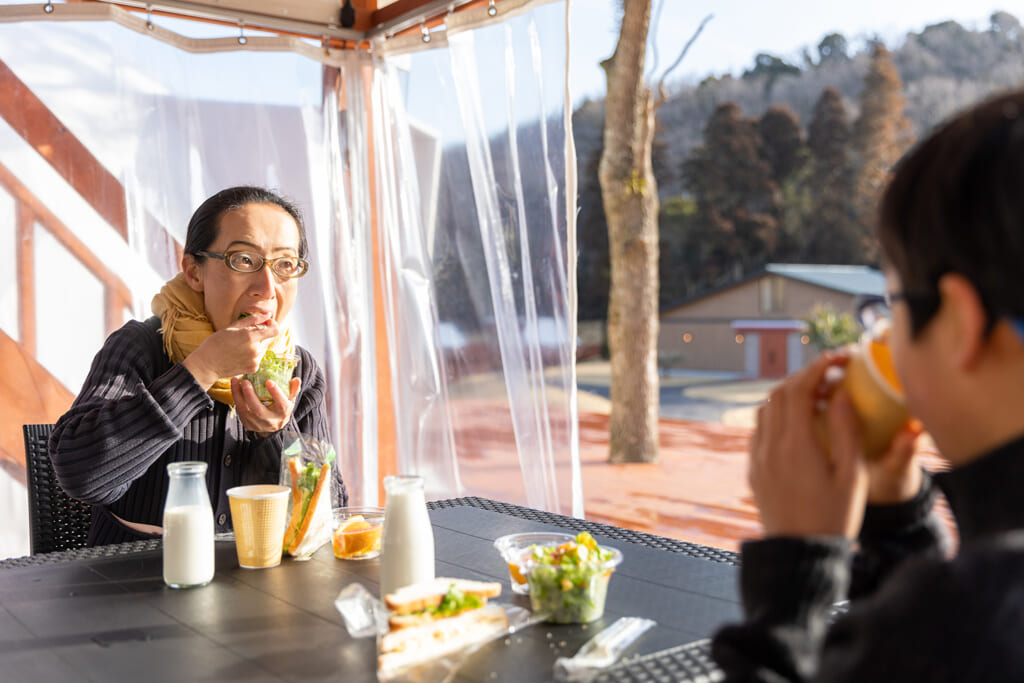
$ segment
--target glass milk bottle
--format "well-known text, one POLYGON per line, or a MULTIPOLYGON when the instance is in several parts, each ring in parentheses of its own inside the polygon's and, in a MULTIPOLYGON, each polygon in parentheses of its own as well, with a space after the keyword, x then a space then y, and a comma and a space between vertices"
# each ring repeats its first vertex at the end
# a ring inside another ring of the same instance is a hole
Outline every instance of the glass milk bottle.
POLYGON ((205 585, 210 582, 214 574, 214 519, 205 480, 207 463, 190 461, 168 464, 169 485, 163 518, 163 581, 172 588, 185 588, 205 585))
POLYGON ((423 478, 419 476, 393 475, 384 478, 386 497, 385 516, 382 535, 382 546, 380 559, 381 597, 407 585, 433 580, 435 575, 434 546, 433 534, 426 506, 423 478))

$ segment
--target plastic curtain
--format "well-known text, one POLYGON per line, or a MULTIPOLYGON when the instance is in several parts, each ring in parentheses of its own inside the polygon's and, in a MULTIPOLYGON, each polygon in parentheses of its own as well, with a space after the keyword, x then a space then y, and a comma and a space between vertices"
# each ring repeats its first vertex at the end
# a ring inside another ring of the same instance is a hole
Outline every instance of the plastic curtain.
MULTIPOLYGON (((450 24, 451 47, 387 58, 387 49, 332 58, 332 69, 295 53, 243 51, 194 55, 113 22, 34 21, 0 24, 0 60, 45 110, 54 148, 26 131, 26 121, 0 120, 0 194, 0 237, 33 268, 27 300, 13 265, 3 270, 2 301, 18 300, 19 312, 3 311, 0 328, 16 345, 31 342, 33 361, 71 396, 77 392, 104 337, 128 318, 147 318, 151 297, 176 270, 189 216, 204 198, 231 184, 255 184, 277 189, 298 203, 305 216, 313 269, 303 280, 290 320, 298 340, 318 358, 327 376, 332 431, 353 504, 378 504, 377 347, 387 344, 399 469, 425 475, 432 498, 479 495, 582 516, 568 284, 564 106, 565 5, 518 2, 519 11, 489 19, 483 7, 450 18, 480 17, 481 24, 450 24), (383 301, 387 339, 375 339, 374 299, 383 301), (113 215, 93 189, 98 184, 124 199, 113 215), (373 230, 378 241, 383 290, 373 291, 373 230), (74 164, 62 166, 68 137, 85 152, 74 164), (31 339, 24 337, 20 317, 35 321, 31 339)), ((219 30, 159 17, 159 27, 181 32, 219 30)), ((56 415, 24 415, 18 422, 51 422, 56 415)))
MULTIPOLYGON (((0 216, 1 235, 14 241, 15 218, 35 206, 28 257, 35 269, 31 295, 24 297, 11 269, 2 291, 34 309, 27 313, 34 322, 34 361, 72 396, 79 390, 92 358, 108 333, 129 318, 148 318, 152 296, 179 269, 178 254, 190 215, 206 196, 231 185, 254 184, 275 189, 296 202, 304 214, 313 269, 299 284, 299 294, 289 319, 297 340, 317 357, 327 377, 334 441, 354 503, 376 503, 376 412, 362 407, 375 404, 369 246, 368 162, 362 84, 367 57, 352 56, 330 73, 331 88, 323 89, 323 65, 292 53, 232 52, 194 55, 109 22, 27 21, 0 25, 0 59, 27 92, 9 111, 33 111, 32 120, 0 117, 0 168, 13 180, 0 187, 0 207, 15 205, 0 216), (91 190, 101 186, 124 199, 114 217, 102 211, 109 196, 91 190), (337 91, 349 92, 349 104, 359 115, 351 116, 338 100, 337 91), (81 151, 70 166, 61 164, 79 145, 81 151), (28 107, 29 97, 37 99, 45 116, 28 107), (336 88, 351 76, 358 84, 352 88, 336 88), (110 301, 122 301, 123 309, 110 311, 110 301)), ((1 330, 18 343, 23 335, 15 316, 6 316, 1 330)), ((53 422, 57 414, 23 415, 21 422, 53 422)), ((155 21, 186 31, 198 25, 159 18, 155 21)))
POLYGON ((573 368, 575 351, 566 259, 564 84, 565 7, 561 3, 537 5, 503 21, 450 19, 446 48, 380 60, 375 79, 374 123, 387 288, 389 334, 401 469, 426 474, 434 493, 454 490, 582 516, 573 368))
POLYGON ((328 332, 326 349, 329 386, 333 389, 331 405, 335 439, 341 450, 344 477, 349 487, 351 505, 376 505, 378 501, 376 380, 372 271, 368 121, 364 94, 368 75, 372 73, 369 57, 364 52, 346 55, 338 71, 328 71, 325 81, 321 135, 319 140, 310 139, 310 156, 322 155, 322 162, 312 165, 325 171, 312 180, 318 196, 324 198, 317 206, 327 214, 317 220, 318 260, 325 277, 321 278, 328 332))

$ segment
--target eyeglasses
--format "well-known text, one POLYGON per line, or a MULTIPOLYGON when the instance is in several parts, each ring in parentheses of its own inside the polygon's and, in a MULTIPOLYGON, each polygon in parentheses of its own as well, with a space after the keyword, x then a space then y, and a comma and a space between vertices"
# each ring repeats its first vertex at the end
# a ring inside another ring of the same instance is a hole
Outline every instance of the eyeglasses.
POLYGON ((237 272, 252 273, 260 271, 265 265, 269 266, 273 273, 279 277, 287 279, 302 277, 308 270, 309 264, 306 260, 293 256, 286 256, 275 258, 266 258, 256 253, 244 251, 232 251, 224 253, 218 253, 206 251, 199 251, 195 254, 223 260, 227 267, 237 272))
POLYGON ((887 291, 882 295, 867 295, 862 297, 857 306, 857 317, 860 324, 865 330, 869 330, 880 320, 888 320, 891 316, 891 311, 894 304, 900 301, 908 301, 908 295, 904 292, 891 292, 887 291))

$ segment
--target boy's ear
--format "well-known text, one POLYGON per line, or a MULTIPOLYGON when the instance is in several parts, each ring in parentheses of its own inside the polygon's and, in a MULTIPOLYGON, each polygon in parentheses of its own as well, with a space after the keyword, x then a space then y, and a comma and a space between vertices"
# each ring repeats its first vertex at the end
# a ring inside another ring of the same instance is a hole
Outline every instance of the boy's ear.
POLYGON ((950 334, 951 359, 955 366, 961 369, 969 369, 976 363, 985 343, 985 331, 987 314, 978 292, 972 283, 960 274, 951 273, 941 277, 938 284, 938 290, 942 300, 941 308, 945 309, 946 325, 950 334))
POLYGON ((181 262, 181 268, 184 274, 187 284, 196 292, 203 292, 203 272, 200 264, 192 254, 183 254, 181 262))

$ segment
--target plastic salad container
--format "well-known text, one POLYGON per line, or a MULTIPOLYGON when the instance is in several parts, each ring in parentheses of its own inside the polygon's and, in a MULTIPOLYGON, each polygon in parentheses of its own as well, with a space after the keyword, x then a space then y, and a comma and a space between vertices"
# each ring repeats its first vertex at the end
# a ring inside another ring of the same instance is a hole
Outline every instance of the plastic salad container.
POLYGON ((558 545, 534 546, 522 566, 528 584, 532 610, 537 614, 547 613, 547 621, 555 623, 584 623, 596 620, 603 616, 608 585, 612 573, 622 560, 622 553, 614 548, 599 546, 588 532, 577 534, 574 540, 558 545))
POLYGON ((523 568, 534 546, 553 547, 576 540, 573 535, 565 533, 529 532, 508 535, 500 537, 494 542, 494 546, 501 555, 508 567, 511 587, 514 593, 523 594, 529 594, 529 588, 523 568))
POLYGON ((254 373, 245 374, 245 378, 251 382, 258 398, 265 403, 273 400, 265 385, 267 380, 271 380, 287 395, 289 391, 289 385, 299 358, 298 354, 275 354, 272 350, 268 350, 262 359, 259 369, 254 373))

